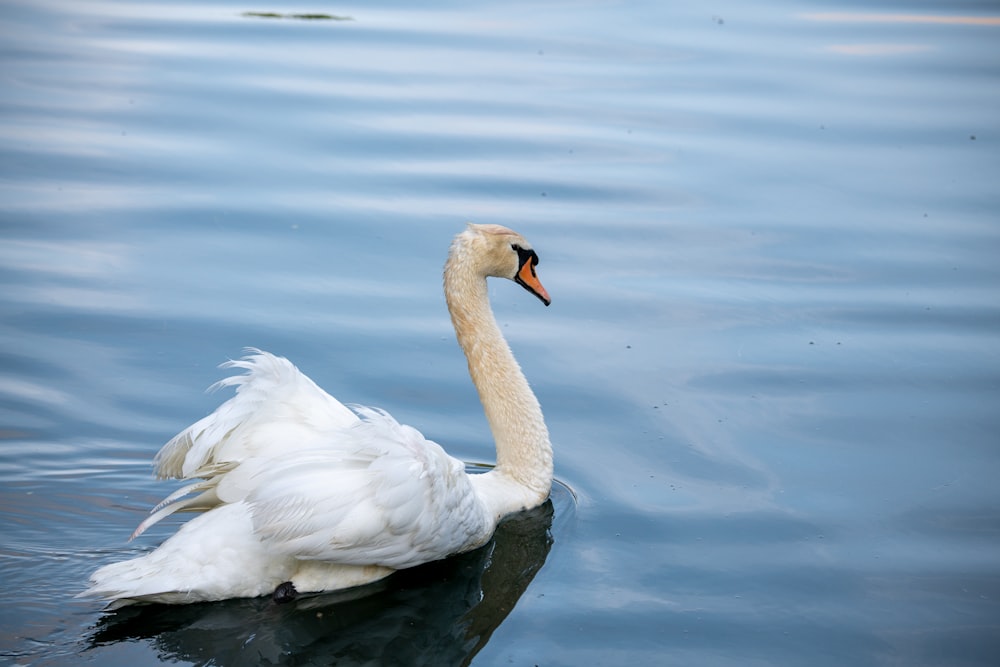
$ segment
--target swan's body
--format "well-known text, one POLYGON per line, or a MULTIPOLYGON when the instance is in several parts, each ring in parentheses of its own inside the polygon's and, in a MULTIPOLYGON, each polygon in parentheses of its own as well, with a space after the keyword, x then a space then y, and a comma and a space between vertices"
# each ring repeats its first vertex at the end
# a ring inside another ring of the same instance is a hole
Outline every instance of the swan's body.
POLYGON ((350 410, 311 381, 287 360, 259 351, 225 365, 247 371, 218 383, 236 386, 236 396, 165 444, 153 461, 158 477, 187 479, 193 482, 167 497, 137 529, 133 537, 175 510, 202 511, 150 554, 98 568, 85 595, 101 596, 118 606, 138 602, 183 603, 270 594, 290 582, 297 592, 334 590, 373 582, 395 571, 476 548, 488 541, 502 516, 544 503, 552 482, 552 452, 540 407, 496 324, 488 302, 486 276, 499 276, 516 280, 548 305, 549 298, 534 273, 537 257, 523 237, 501 226, 472 224, 454 240, 445 269, 445 293, 452 320, 496 442, 497 466, 487 474, 467 475, 463 464, 411 427, 400 425, 384 412, 363 408, 350 410))

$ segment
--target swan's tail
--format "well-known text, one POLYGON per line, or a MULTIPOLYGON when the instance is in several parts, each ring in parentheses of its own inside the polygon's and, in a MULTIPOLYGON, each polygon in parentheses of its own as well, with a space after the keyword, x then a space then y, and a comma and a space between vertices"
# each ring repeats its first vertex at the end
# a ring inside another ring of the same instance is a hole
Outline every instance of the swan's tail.
POLYGON ((133 559, 102 566, 90 576, 91 586, 78 597, 98 597, 109 601, 110 609, 137 603, 158 603, 177 604, 225 599, 232 597, 254 597, 272 593, 277 585, 287 580, 291 573, 290 563, 269 561, 262 546, 253 534, 249 507, 242 502, 219 507, 188 522, 174 535, 153 552, 133 559))

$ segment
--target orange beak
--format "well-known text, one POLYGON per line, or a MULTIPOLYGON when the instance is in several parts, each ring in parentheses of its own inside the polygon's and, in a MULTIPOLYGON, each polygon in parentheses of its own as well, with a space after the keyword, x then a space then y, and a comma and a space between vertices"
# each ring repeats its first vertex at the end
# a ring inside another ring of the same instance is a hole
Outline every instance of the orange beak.
POLYGON ((515 280, 526 289, 536 295, 546 306, 550 305, 551 300, 546 290, 540 282, 536 274, 535 269, 537 262, 537 257, 533 255, 526 257, 517 273, 515 280))

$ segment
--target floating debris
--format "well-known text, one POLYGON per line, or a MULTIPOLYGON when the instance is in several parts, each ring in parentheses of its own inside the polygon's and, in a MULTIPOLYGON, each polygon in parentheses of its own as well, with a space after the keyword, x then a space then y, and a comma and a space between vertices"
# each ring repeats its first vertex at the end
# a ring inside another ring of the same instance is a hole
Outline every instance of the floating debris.
POLYGON ((250 18, 285 19, 310 20, 354 21, 353 17, 313 13, 291 13, 261 12, 248 11, 242 13, 242 16, 250 18))

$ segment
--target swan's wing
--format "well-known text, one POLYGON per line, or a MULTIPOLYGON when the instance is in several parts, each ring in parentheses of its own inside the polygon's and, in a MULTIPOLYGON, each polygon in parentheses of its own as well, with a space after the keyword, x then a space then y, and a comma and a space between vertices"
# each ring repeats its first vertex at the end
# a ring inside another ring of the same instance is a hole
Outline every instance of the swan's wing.
POLYGON ((236 386, 236 394, 212 413, 181 432, 163 446, 154 459, 155 474, 160 478, 199 479, 176 491, 159 503, 133 533, 133 539, 167 515, 177 511, 204 511, 223 503, 240 500, 252 486, 245 470, 240 470, 241 463, 251 460, 288 456, 297 450, 320 446, 336 446, 337 440, 330 435, 359 422, 357 415, 324 391, 286 359, 251 348, 251 354, 241 359, 227 362, 221 367, 244 369, 245 373, 221 380, 212 387, 236 386))
POLYGON ((361 565, 377 564, 397 569, 420 564, 479 546, 490 537, 490 519, 474 493, 462 463, 412 428, 401 425, 384 413, 359 408, 364 420, 346 430, 337 448, 318 448, 300 452, 293 458, 276 461, 256 475, 257 484, 247 498, 251 506, 255 533, 274 551, 292 557, 361 565))
POLYGON ((219 474, 218 467, 256 457, 265 457, 288 453, 294 449, 313 446, 332 431, 356 423, 359 419, 354 413, 319 387, 286 359, 250 348, 251 355, 224 363, 222 368, 241 368, 247 372, 218 381, 213 387, 236 386, 236 395, 221 405, 216 411, 187 428, 164 445, 154 459, 155 472, 159 478, 210 478, 219 474))

